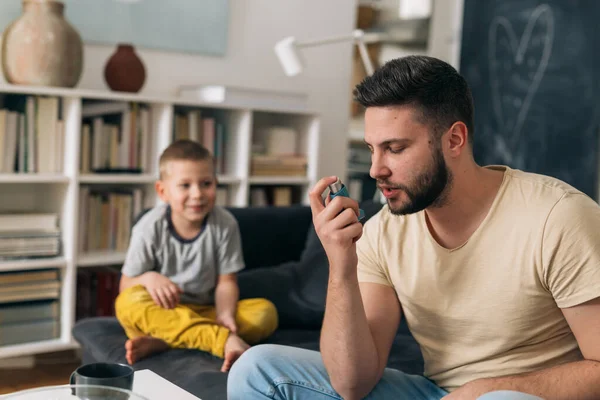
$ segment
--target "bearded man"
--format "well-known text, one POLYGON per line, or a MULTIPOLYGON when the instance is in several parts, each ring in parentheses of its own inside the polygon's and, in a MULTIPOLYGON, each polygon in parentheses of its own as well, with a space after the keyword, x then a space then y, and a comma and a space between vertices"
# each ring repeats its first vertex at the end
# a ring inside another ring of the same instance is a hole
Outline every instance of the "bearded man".
POLYGON ((336 177, 324 178, 315 185, 310 195, 314 226, 326 252, 330 270, 325 314, 321 335, 321 352, 271 345, 256 346, 245 353, 234 366, 229 377, 229 399, 412 399, 410 400, 600 399, 600 207, 582 192, 554 178, 513 169, 508 166, 479 166, 473 157, 473 100, 465 79, 449 64, 427 56, 412 56, 391 60, 355 88, 355 99, 365 107, 365 142, 372 154, 371 174, 388 203, 363 226, 358 219, 358 203, 340 195, 324 205, 320 197, 336 177), (410 375, 386 367, 388 355, 402 316, 424 354, 424 375, 410 375))

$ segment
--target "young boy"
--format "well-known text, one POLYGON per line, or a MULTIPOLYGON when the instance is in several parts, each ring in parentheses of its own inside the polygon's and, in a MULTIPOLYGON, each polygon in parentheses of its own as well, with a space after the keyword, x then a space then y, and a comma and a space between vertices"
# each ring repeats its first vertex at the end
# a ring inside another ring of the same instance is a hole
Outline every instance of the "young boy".
POLYGON ((238 302, 239 292, 235 273, 244 268, 239 228, 236 219, 225 209, 215 205, 217 185, 212 156, 208 150, 195 141, 179 140, 170 145, 162 154, 159 161, 160 177, 155 186, 157 193, 164 203, 147 212, 132 229, 131 241, 122 270, 120 293, 115 303, 116 315, 129 339, 126 343, 126 359, 130 365, 151 354, 171 348, 186 348, 202 350, 224 359, 221 371, 226 372, 237 358, 252 344, 263 340, 274 332, 278 322, 276 308, 267 299, 249 299, 238 302))

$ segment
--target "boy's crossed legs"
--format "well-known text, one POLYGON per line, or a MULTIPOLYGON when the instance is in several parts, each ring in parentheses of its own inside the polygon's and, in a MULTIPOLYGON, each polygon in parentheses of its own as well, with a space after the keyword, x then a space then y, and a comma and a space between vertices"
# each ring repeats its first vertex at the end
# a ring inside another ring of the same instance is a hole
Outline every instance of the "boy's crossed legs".
POLYGON ((230 333, 229 329, 216 324, 216 314, 214 306, 202 306, 190 304, 180 304, 172 309, 166 309, 156 304, 150 295, 143 286, 139 285, 124 290, 118 297, 115 304, 116 316, 123 327, 129 339, 126 344, 126 360, 131 364, 151 354, 173 348, 186 348, 202 350, 224 359, 222 371, 227 371, 238 357, 248 348, 248 344, 255 344, 271 335, 278 326, 277 312, 273 304, 265 299, 248 299, 239 301, 236 316, 238 330, 237 335, 230 333))

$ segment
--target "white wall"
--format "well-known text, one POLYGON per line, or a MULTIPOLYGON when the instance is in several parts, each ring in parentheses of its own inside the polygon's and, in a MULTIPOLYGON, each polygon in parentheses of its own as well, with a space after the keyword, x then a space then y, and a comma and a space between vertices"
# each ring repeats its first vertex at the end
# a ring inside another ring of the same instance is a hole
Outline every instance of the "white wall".
MULTIPOLYGON (((431 10, 430 23, 428 35, 427 45, 423 47, 407 46, 383 44, 379 62, 385 62, 393 58, 416 54, 433 56, 447 62, 458 69, 460 60, 460 52, 462 29, 462 23, 464 0, 433 0, 431 3, 431 10)), ((417 12, 419 8, 426 8, 426 2, 419 0, 400 0, 400 6, 405 5, 408 13, 413 6, 417 12)), ((423 12, 428 11, 424 9, 423 12)))
MULTIPOLYGON (((290 34, 301 40, 349 33, 354 28, 356 9, 356 0, 229 0, 230 11, 228 47, 224 58, 143 50, 138 51, 146 66, 148 80, 140 93, 149 94, 167 93, 173 95, 178 85, 189 84, 213 83, 261 89, 300 91, 309 93, 309 107, 322 113, 321 135, 319 161, 319 175, 336 175, 345 176, 347 147, 346 142, 349 111, 352 43, 344 43, 308 49, 304 54, 307 66, 303 75, 291 78, 284 75, 273 51, 274 42, 290 34)), ((84 53, 85 59, 84 72, 78 87, 93 89, 107 89, 103 77, 103 67, 115 47, 86 45, 84 53)))
POLYGON ((435 0, 433 4, 433 10, 429 34, 429 38, 428 55, 438 58, 447 62, 459 70, 460 58, 460 49, 462 34, 462 28, 464 0, 435 0))

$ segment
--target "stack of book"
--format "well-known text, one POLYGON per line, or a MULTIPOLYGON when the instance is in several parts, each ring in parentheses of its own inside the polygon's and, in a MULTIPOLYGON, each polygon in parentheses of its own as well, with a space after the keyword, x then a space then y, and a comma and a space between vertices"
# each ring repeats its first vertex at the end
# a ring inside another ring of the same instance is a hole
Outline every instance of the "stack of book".
POLYGON ((306 176, 307 158, 303 155, 276 155, 254 154, 251 160, 251 176, 306 176))
POLYGON ((250 205, 254 207, 260 207, 271 206, 282 207, 289 206, 298 201, 298 196, 295 197, 291 186, 273 186, 269 185, 267 186, 262 186, 252 187, 250 191, 250 205))
POLYGON ((0 258, 5 259, 23 258, 44 257, 50 257, 57 256, 60 252, 60 231, 58 227, 58 215, 54 213, 9 213, 7 214, 0 214, 0 258))
POLYGON ((54 339, 60 335, 60 312, 59 301, 60 285, 59 272, 56 268, 47 270, 13 271, 0 273, 0 322, 2 326, 0 330, 0 346, 54 339))

